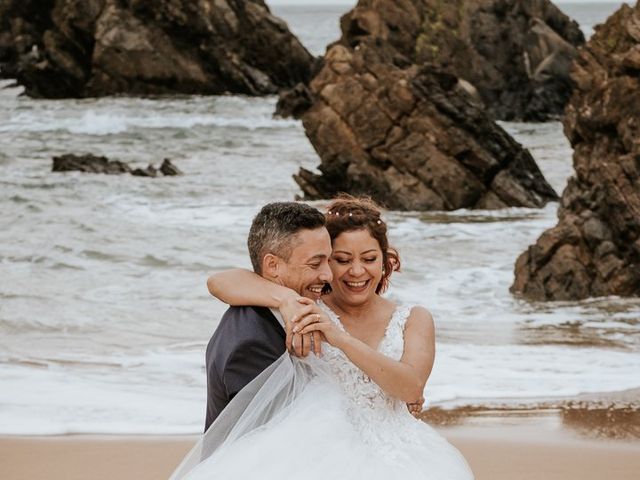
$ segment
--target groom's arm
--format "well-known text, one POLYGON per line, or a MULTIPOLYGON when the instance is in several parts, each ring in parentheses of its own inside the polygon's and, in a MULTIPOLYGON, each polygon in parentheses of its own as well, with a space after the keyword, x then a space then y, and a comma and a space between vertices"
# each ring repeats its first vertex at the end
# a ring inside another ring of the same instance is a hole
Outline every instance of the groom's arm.
POLYGON ((237 344, 230 354, 221 377, 229 400, 233 399, 236 394, 261 373, 284 353, 284 348, 276 348, 272 339, 267 339, 257 334, 257 337, 247 338, 237 344))

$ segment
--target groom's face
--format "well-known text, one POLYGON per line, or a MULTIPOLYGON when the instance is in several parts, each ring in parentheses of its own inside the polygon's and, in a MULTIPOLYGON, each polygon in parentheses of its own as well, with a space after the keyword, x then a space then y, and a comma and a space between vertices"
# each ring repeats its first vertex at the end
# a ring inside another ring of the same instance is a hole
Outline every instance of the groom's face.
POLYGON ((331 244, 329 234, 325 227, 311 230, 302 230, 295 234, 289 259, 281 263, 279 279, 282 284, 294 290, 303 296, 316 300, 320 298, 323 287, 332 280, 332 274, 328 263, 331 252, 331 244))

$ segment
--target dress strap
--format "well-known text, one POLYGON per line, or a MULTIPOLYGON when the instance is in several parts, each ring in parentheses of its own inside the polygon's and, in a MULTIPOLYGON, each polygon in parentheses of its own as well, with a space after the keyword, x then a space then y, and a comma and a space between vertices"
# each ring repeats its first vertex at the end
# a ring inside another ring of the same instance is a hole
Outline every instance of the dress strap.
POLYGON ((412 306, 398 306, 392 315, 387 327, 383 338, 379 346, 379 351, 393 359, 399 360, 403 354, 404 336, 404 332, 407 320, 410 314, 412 306))
POLYGON ((398 329, 404 332, 405 326, 406 328, 406 323, 410 315, 413 305, 406 306, 398 306, 390 322, 389 327, 399 328, 398 329))

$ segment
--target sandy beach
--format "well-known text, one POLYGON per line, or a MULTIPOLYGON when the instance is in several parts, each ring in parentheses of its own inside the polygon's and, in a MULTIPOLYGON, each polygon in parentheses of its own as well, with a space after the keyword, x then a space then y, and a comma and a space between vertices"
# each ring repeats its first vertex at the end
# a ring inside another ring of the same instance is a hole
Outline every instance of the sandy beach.
MULTIPOLYGON (((504 415, 479 418, 454 427, 438 427, 439 431, 464 454, 479 480, 572 480, 598 480, 603 479, 636 480, 640 471, 640 440, 587 439, 568 429, 558 426, 555 415, 532 415, 524 416, 504 415)), ((167 478, 196 440, 193 436, 95 436, 81 435, 52 437, 0 437, 0 478, 8 480, 87 480, 126 479, 146 480, 167 478)))

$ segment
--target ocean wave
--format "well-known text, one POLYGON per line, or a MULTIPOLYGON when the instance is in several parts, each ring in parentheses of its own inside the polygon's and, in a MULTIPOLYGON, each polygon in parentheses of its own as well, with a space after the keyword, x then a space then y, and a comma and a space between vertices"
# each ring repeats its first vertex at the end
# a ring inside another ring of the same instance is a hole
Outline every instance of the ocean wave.
POLYGON ((0 132, 13 132, 17 133, 32 132, 66 132, 74 134, 100 136, 115 135, 133 131, 161 129, 186 130, 201 127, 206 127, 252 131, 263 129, 275 129, 290 128, 299 126, 299 122, 294 120, 286 120, 273 118, 269 115, 256 115, 245 117, 238 117, 212 114, 196 114, 188 112, 175 114, 167 114, 159 110, 148 115, 134 115, 126 113, 112 112, 103 112, 90 109, 84 110, 80 116, 69 118, 43 118, 41 112, 20 113, 9 119, 5 124, 0 126, 0 132))
MULTIPOLYGON (((203 344, 184 342, 174 348, 165 348, 137 355, 88 356, 59 353, 54 357, 4 357, 0 363, 0 375, 3 379, 3 388, 0 392, 0 434, 63 434, 68 433, 195 434, 201 430, 206 398, 205 374, 203 366, 203 344)), ((640 381, 634 373, 640 370, 640 358, 634 353, 554 346, 535 347, 526 345, 490 346, 440 344, 435 369, 425 391, 428 405, 448 408, 489 402, 499 398, 504 405, 515 405, 527 399, 546 398, 570 398, 585 393, 612 392, 640 387, 640 381)))
POLYGON ((610 392, 640 387, 640 378, 632 372, 640 371, 640 356, 633 352, 596 349, 588 347, 571 347, 551 345, 462 345, 440 344, 438 357, 424 396, 435 404, 458 405, 477 399, 521 399, 545 397, 568 397, 586 393, 610 392))

